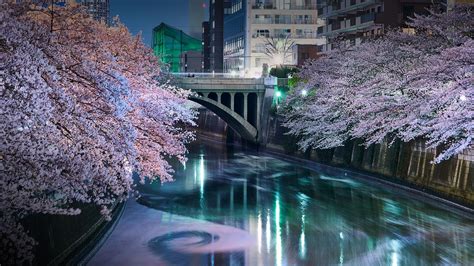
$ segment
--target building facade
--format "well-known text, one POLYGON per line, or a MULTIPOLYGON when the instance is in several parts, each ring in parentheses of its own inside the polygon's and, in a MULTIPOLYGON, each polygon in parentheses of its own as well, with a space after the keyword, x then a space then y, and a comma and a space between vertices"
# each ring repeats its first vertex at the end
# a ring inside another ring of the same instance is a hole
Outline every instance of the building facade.
POLYGON ((292 64, 298 67, 302 67, 305 61, 309 59, 314 59, 318 58, 320 46, 316 45, 307 45, 297 44, 292 47, 292 58, 293 56, 292 64))
POLYGON ((224 36, 224 9, 227 4, 230 3, 228 0, 210 0, 209 9, 210 46, 210 72, 221 73, 223 72, 223 58, 224 36))
POLYGON ((202 66, 202 55, 201 51, 198 51, 193 50, 189 51, 186 51, 181 54, 180 68, 180 72, 183 73, 194 73, 201 72, 202 66))
POLYGON ((323 52, 329 51, 337 47, 337 45, 356 45, 361 43, 364 38, 371 36, 382 34, 387 26, 396 27, 403 26, 409 17, 413 17, 414 13, 421 14, 426 13, 428 8, 440 2, 435 0, 331 0, 323 1, 323 6, 318 9, 319 17, 325 19, 325 25, 317 28, 318 36, 326 38, 326 43, 322 48, 323 52))
POLYGON ((231 0, 210 0, 209 7, 209 21, 202 24, 203 40, 203 47, 209 46, 209 51, 205 51, 206 48, 203 48, 203 72, 219 73, 223 73, 223 60, 224 38, 224 11, 225 7, 229 2, 231 0))
MULTIPOLYGON (((265 64, 271 67, 288 63, 285 58, 283 60, 276 56, 272 56, 265 52, 271 38, 272 41, 279 40, 283 43, 285 39, 290 39, 292 44, 313 45, 321 45, 325 42, 323 38, 318 38, 316 32, 318 26, 323 25, 323 21, 318 19, 316 0, 232 0, 231 4, 226 9, 224 21, 224 67, 226 72, 238 72, 242 75, 246 76, 255 77, 261 75, 263 66, 265 64)), ((289 54, 289 61, 291 61, 293 55, 289 54)))
POLYGON ((201 40, 192 37, 188 35, 181 30, 170 26, 164 23, 162 23, 153 29, 152 38, 152 48, 156 56, 164 63, 168 65, 171 72, 180 72, 182 69, 182 60, 181 60, 183 53, 193 51, 198 52, 199 56, 194 53, 186 55, 186 60, 198 60, 198 64, 201 65, 201 61, 202 45, 201 40))
POLYGON ((210 53, 211 49, 210 44, 210 34, 209 23, 210 22, 206 21, 202 23, 202 57, 201 68, 201 72, 210 72, 210 58, 211 54, 210 53))
POLYGON ((79 3, 86 7, 87 12, 96 20, 103 22, 109 25, 111 21, 110 16, 110 5, 109 0, 80 0, 79 3))
POLYGON ((247 0, 231 0, 224 11, 224 40, 223 51, 224 71, 227 72, 244 70, 245 51, 247 35, 246 36, 247 20, 247 0))

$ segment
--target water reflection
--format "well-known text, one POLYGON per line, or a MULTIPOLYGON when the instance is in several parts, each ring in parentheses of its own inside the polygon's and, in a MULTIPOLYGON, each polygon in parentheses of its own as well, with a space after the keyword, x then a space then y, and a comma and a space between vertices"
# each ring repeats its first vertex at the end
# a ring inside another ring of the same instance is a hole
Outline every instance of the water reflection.
MULTIPOLYGON (((185 167, 177 170, 174 183, 145 185, 139 188, 143 195, 139 203, 164 211, 243 229, 255 237, 256 243, 254 248, 225 253, 211 253, 204 262, 200 259, 199 264, 272 265, 368 265, 413 265, 452 264, 467 265, 474 260, 474 222, 411 198, 352 179, 342 172, 327 171, 315 172, 298 165, 286 162, 267 156, 259 156, 239 151, 228 153, 221 146, 197 145, 191 147, 190 159, 185 167)), ((167 260, 172 264, 174 260, 167 260)))

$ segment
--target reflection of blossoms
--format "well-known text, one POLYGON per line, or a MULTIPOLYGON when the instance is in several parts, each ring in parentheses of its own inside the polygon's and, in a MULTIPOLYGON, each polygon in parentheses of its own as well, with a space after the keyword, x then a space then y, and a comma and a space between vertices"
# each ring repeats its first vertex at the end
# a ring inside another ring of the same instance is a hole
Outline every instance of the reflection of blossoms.
POLYGON ((25 3, 1 3, 0 8, 0 133, 2 137, 0 143, 0 221, 1 249, 8 254, 2 254, 0 264, 11 264, 31 260, 31 252, 34 240, 25 233, 18 221, 28 215, 40 213, 50 214, 77 215, 81 210, 68 207, 75 202, 92 203, 99 206, 103 215, 110 219, 110 204, 125 199, 132 187, 131 171, 135 170, 151 178, 158 176, 163 180, 171 179, 171 168, 164 156, 176 156, 184 162, 185 144, 192 137, 191 133, 182 130, 177 125, 183 123, 192 123, 195 114, 185 107, 187 92, 171 87, 158 84, 156 77, 161 75, 157 66, 157 60, 138 38, 133 38, 123 24, 110 28, 87 17, 80 7, 72 4, 66 7, 55 7, 53 12, 35 2, 21 1, 25 3))
POLYGON ((440 152, 434 162, 439 162, 459 153, 473 145, 474 125, 474 84, 472 74, 474 67, 474 42, 472 38, 472 30, 474 23, 471 10, 473 6, 461 6, 447 13, 432 13, 427 16, 416 16, 409 24, 417 34, 408 34, 396 31, 388 32, 385 36, 370 40, 356 47, 343 47, 327 54, 322 58, 308 62, 300 72, 300 77, 303 81, 288 98, 287 106, 284 113, 289 133, 300 136, 299 146, 303 149, 312 148, 330 148, 340 146, 347 140, 353 138, 365 139, 367 145, 397 138, 407 141, 417 138, 424 138, 430 147, 439 147, 440 152), (307 97, 300 97, 305 90, 307 97))

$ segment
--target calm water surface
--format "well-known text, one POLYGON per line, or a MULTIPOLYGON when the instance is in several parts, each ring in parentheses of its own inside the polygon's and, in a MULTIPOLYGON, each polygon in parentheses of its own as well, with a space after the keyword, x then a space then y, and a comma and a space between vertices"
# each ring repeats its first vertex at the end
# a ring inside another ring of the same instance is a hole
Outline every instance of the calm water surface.
POLYGON ((312 171, 303 165, 280 160, 269 155, 246 152, 216 144, 196 144, 190 146, 189 160, 185 166, 176 165, 175 182, 162 185, 157 183, 138 187, 143 196, 137 201, 142 205, 170 213, 242 229, 256 239, 256 244, 245 249, 193 254, 193 247, 201 248, 212 243, 218 244, 222 236, 202 230, 179 230, 154 238, 148 242, 148 247, 170 265, 396 265, 474 265, 474 222, 470 220, 398 192, 353 178, 348 174, 331 170, 312 171), (180 251, 179 246, 187 246, 187 252, 180 251))

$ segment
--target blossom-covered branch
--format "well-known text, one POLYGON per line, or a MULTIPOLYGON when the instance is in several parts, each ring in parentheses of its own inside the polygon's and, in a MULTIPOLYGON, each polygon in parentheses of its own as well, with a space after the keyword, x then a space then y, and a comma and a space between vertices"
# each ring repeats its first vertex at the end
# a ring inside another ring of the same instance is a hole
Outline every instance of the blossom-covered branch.
POLYGON ((399 139, 407 141, 417 138, 425 139, 430 147, 438 147, 440 151, 434 162, 439 162, 459 153, 465 149, 473 146, 474 124, 474 82, 472 74, 474 69, 474 52, 472 31, 474 24, 471 6, 460 6, 447 13, 438 13, 433 11, 427 16, 415 16, 409 24, 414 30, 416 34, 404 33, 397 30, 389 31, 383 36, 368 40, 356 47, 341 47, 337 50, 329 52, 319 59, 307 62, 299 74, 302 81, 289 96, 283 114, 286 120, 285 125, 289 130, 289 134, 300 136, 299 146, 303 149, 314 148, 331 148, 343 145, 345 141, 354 138, 364 139, 366 145, 399 139), (300 96, 302 90, 309 92, 305 97, 300 96))
POLYGON ((2 138, 0 142, 0 233, 2 237, 1 248, 11 252, 2 256, 0 264, 9 264, 31 259, 31 250, 34 240, 27 236, 18 222, 23 218, 34 213, 75 215, 81 211, 70 207, 73 202, 93 203, 101 207, 103 215, 108 217, 112 203, 126 199, 132 188, 132 171, 138 171, 142 177, 159 178, 163 181, 172 179, 172 170, 166 159, 172 155, 184 162, 186 150, 185 145, 194 136, 180 126, 184 124, 193 124, 194 112, 185 107, 187 92, 159 82, 160 71, 157 59, 138 37, 131 36, 126 27, 118 22, 116 26, 109 27, 91 19, 79 5, 69 4, 65 7, 42 5, 37 1, 22 1, 18 3, 9 1, 0 5, 0 134, 2 138))

